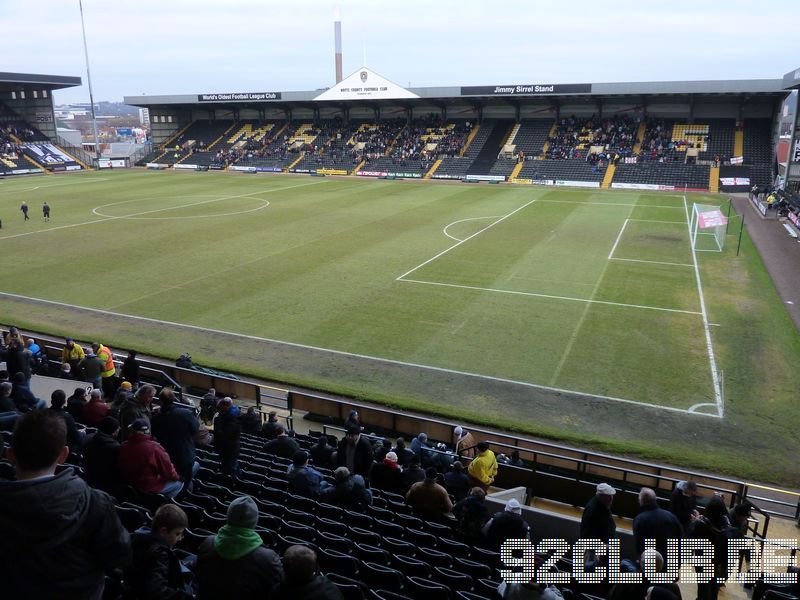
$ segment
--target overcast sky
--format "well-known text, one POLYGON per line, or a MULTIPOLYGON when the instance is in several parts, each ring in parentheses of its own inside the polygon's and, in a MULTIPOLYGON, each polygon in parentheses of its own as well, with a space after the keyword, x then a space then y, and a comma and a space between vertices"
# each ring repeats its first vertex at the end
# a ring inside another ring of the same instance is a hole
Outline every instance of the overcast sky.
MULTIPOLYGON (((333 16, 336 5, 342 9, 344 76, 362 67, 365 46, 367 66, 401 86, 615 82, 667 80, 777 78, 800 65, 800 38, 794 32, 800 16, 800 0, 630 1, 525 0, 514 2, 455 0, 292 0, 83 0, 95 100, 121 100, 123 95, 313 90, 334 84, 333 16)), ((0 0, 0 32, 4 47, 0 71, 82 76, 84 87, 56 92, 56 103, 89 101, 77 0, 41 0, 32 4, 18 0, 0 0)))

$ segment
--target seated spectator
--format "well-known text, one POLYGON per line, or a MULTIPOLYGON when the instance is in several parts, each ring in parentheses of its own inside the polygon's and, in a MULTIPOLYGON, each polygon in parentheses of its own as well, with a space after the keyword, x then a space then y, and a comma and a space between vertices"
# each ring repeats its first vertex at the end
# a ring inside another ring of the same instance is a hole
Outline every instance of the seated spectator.
POLYGON ((103 400, 102 395, 102 391, 97 389, 93 389, 90 395, 89 402, 83 407, 82 412, 83 417, 82 422, 88 425, 96 427, 108 413, 110 409, 108 405, 103 400))
POLYGON ((310 455, 315 465, 327 468, 331 466, 331 457, 336 448, 328 443, 329 439, 327 435, 321 434, 315 443, 309 450, 310 455))
POLYGON ((272 411, 268 413, 268 421, 262 426, 261 433, 263 436, 270 440, 275 439, 279 434, 281 430, 285 430, 278 420, 276 411, 272 411))
POLYGON ((83 450, 86 480, 91 486, 113 494, 120 489, 121 481, 117 465, 119 455, 120 445, 117 439, 119 432, 119 422, 112 417, 104 417, 100 424, 96 433, 90 437, 83 450))
POLYGON ((117 390, 111 402, 108 414, 119 420, 122 408, 128 401, 131 397, 132 393, 132 387, 130 383, 126 381, 123 381, 117 390))
POLYGON ((397 462, 397 455, 393 452, 387 452, 384 458, 379 462, 374 462, 371 469, 370 476, 370 483, 371 487, 397 494, 401 494, 404 490, 401 478, 402 471, 397 462))
POLYGON ((183 489, 183 485, 178 474, 170 460, 169 456, 165 449, 149 435, 150 428, 147 420, 143 418, 138 418, 130 425, 128 439, 121 445, 118 462, 119 470, 124 482, 142 493, 162 493, 173 499, 183 489))
POLYGON ((526 521, 522 518, 522 511, 521 506, 516 499, 511 499, 506 504, 504 511, 495 513, 489 521, 484 526, 482 531, 490 547, 499 549, 503 542, 508 539, 530 539, 530 527, 526 521))
POLYGON ((498 470, 498 465, 494 454, 489 448, 489 443, 484 441, 477 444, 478 455, 473 459, 468 468, 468 472, 472 486, 481 486, 486 492, 493 482, 498 470))
POLYGON ((214 421, 214 434, 213 445, 220 458, 220 471, 228 475, 238 475, 240 471, 238 459, 240 454, 240 442, 242 426, 238 417, 238 408, 234 406, 230 397, 226 397, 217 404, 218 415, 214 421))
POLYGON ((408 492, 412 485, 425 479, 425 470, 421 468, 419 457, 415 456, 411 460, 408 468, 404 469, 401 475, 401 480, 403 495, 408 492))
POLYGON ((256 412, 256 408, 251 406, 247 410, 245 414, 240 419, 243 432, 247 434, 256 435, 260 434, 261 430, 261 416, 256 412))
POLYGON ((174 467, 184 484, 189 486, 200 465, 196 460, 194 437, 199 428, 199 423, 193 408, 178 404, 171 388, 163 388, 160 395, 161 411, 152 417, 151 426, 153 437, 167 452, 174 467))
POLYGON ((447 472, 450 468, 456 456, 448 451, 444 443, 437 443, 435 450, 428 451, 429 455, 427 462, 428 462, 428 466, 432 466, 441 472, 447 472))
POLYGON ((12 384, 7 381, 2 381, 0 384, 0 430, 8 431, 13 429, 14 424, 21 413, 17 409, 16 405, 11 398, 12 384))
POLYGON ((79 429, 74 419, 65 409, 66 401, 66 394, 63 390, 57 389, 52 392, 51 397, 51 406, 50 410, 64 419, 67 430, 67 444, 72 452, 79 452, 85 442, 83 429, 79 429))
POLYGON ((102 491, 90 488, 72 469, 66 469, 55 476, 56 467, 67 458, 69 450, 66 444, 66 427, 63 419, 52 411, 36 411, 20 417, 16 425, 7 458, 16 466, 16 481, 0 481, 0 557, 0 578, 4 598, 41 598, 100 599, 103 591, 105 571, 123 566, 129 558, 130 537, 117 516, 112 498, 102 491))
POLYGON ((283 566, 285 578, 275 589, 270 600, 344 600, 342 593, 328 578, 318 572, 316 554, 309 547, 302 545, 289 546, 284 554, 283 559, 283 566))
POLYGON ((412 440, 411 447, 411 451, 419 458, 422 463, 424 463, 426 457, 429 454, 423 451, 431 446, 428 445, 428 438, 426 433, 420 433, 417 437, 412 440))
POLYGON ((391 451, 391 441, 388 439, 382 439, 378 445, 377 443, 373 453, 375 463, 380 463, 385 457, 387 453, 391 451))
POLYGON ((250 496, 241 496, 231 502, 227 511, 227 523, 216 534, 205 539, 198 548, 197 573, 198 599, 240 598, 245 599, 270 598, 273 588, 283 580, 283 569, 280 559, 274 551, 263 546, 263 541, 255 529, 258 522, 258 506, 250 496))
POLYGON ((83 422, 83 410, 87 403, 86 392, 87 392, 86 387, 83 386, 76 388, 72 395, 67 399, 66 410, 76 421, 83 422))
POLYGON ((459 525, 459 529, 466 540, 474 544, 484 540, 482 530, 489 518, 488 510, 485 504, 486 493, 481 487, 473 487, 470 491, 469 496, 457 502, 454 506, 452 512, 459 525))
POLYGON ((299 444, 292 438, 288 436, 287 432, 282 426, 278 425, 277 436, 273 439, 265 444, 263 451, 268 454, 273 454, 283 458, 291 459, 296 452, 300 450, 299 444))
POLYGON ((341 506, 349 509, 358 510, 363 510, 368 506, 372 505, 372 494, 367 488, 363 478, 359 475, 351 474, 349 470, 345 467, 338 467, 334 472, 335 484, 323 490, 320 495, 320 499, 324 502, 341 506))
POLYGON ((407 448, 403 437, 398 437, 395 443, 395 447, 391 450, 396 453, 398 457, 398 464, 404 469, 408 467, 411 461, 414 456, 414 452, 407 448))
POLYGON ((507 465, 518 467, 522 468, 525 467, 525 463, 523 461, 520 457, 520 454, 518 450, 515 450, 510 454, 507 465))
POLYGON ((47 374, 47 357, 42 349, 33 338, 28 338, 25 343, 25 348, 29 357, 31 368, 34 373, 47 374))
POLYGON ((372 463, 372 447, 367 438, 362 434, 359 426, 355 425, 351 425, 347 428, 345 437, 339 443, 337 449, 337 466, 346 466, 350 473, 366 478, 372 463))
POLYGON ((309 465, 309 453, 303 450, 299 450, 293 457, 293 464, 289 467, 287 476, 288 484, 288 488, 290 492, 295 492, 308 497, 315 497, 319 495, 321 491, 330 485, 321 473, 309 465))
POLYGON ((37 398, 31 391, 23 373, 19 372, 13 375, 12 382, 12 387, 11 398, 15 405, 18 411, 23 413, 47 408, 47 404, 45 400, 37 398))
POLYGON ((412 485, 406 495, 406 502, 413 508, 416 513, 426 519, 441 520, 452 511, 453 505, 445 488, 437 483, 438 473, 435 468, 431 467, 425 471, 425 479, 412 485))
POLYGON ((132 557, 131 565, 126 571, 125 579, 129 584, 132 592, 141 600, 156 600, 167 599, 171 600, 192 599, 194 595, 184 581, 183 568, 179 559, 173 550, 174 546, 180 541, 188 524, 187 514, 178 506, 173 504, 164 504, 156 510, 151 527, 144 527, 136 531, 131 537, 132 557))
POLYGON ((470 489, 470 482, 463 465, 460 461, 455 461, 452 465, 452 470, 448 472, 444 475, 444 487, 458 502, 466 497, 470 489))

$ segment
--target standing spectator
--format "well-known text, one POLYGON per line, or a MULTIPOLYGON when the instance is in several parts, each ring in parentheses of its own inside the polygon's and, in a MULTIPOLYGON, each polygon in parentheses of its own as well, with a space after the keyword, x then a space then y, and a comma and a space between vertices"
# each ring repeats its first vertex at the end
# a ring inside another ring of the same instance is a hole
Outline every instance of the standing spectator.
POLYGON ((293 464, 289 467, 287 479, 289 491, 295 492, 307 497, 315 497, 319 495, 321 491, 330 485, 324 478, 322 474, 308 465, 309 455, 305 450, 299 450, 293 457, 293 464))
POLYGON ((309 451, 312 459, 316 466, 328 468, 331 464, 331 457, 336 447, 329 445, 329 439, 327 435, 321 434, 316 442, 309 451))
POLYGON ((86 388, 82 386, 75 389, 72 395, 67 400, 66 408, 68 413, 73 416, 73 418, 79 421, 82 421, 84 417, 84 410, 87 403, 86 392, 86 388))
POLYGON ((465 471, 463 464, 459 461, 455 461, 452 466, 452 470, 448 472, 444 475, 444 488, 458 501, 464 499, 470 491, 470 483, 469 478, 465 471))
POLYGON ((685 532, 687 531, 690 523, 699 516, 696 506, 696 502, 697 486, 695 482, 691 481, 679 481, 676 485, 671 495, 670 510, 678 519, 685 532))
POLYGON ((97 432, 90 437, 84 448, 84 465, 87 481, 91 486, 113 494, 121 488, 121 480, 118 469, 118 461, 120 445, 117 439, 119 432, 119 422, 112 417, 104 417, 100 423, 97 432))
POLYGON ((728 519, 725 504, 721 495, 715 494, 708 503, 702 516, 692 517, 686 535, 691 538, 708 540, 714 548, 714 555, 713 559, 714 571, 711 581, 697 584, 697 600, 717 600, 719 589, 718 577, 724 580, 727 576, 727 540, 730 533, 731 524, 728 519))
POLYGON ((398 465, 396 452, 387 452, 384 458, 379 462, 373 463, 370 474, 370 483, 371 487, 397 494, 401 494, 404 490, 401 478, 402 470, 398 465))
POLYGON ((211 387, 201 400, 201 412, 200 416, 202 421, 207 424, 211 423, 216 413, 217 403, 216 390, 211 387))
POLYGON ((237 410, 230 397, 226 397, 219 402, 217 409, 219 413, 214 422, 214 434, 213 443, 216 451, 220 457, 222 472, 229 475, 239 475, 239 465, 238 460, 240 452, 240 442, 242 427, 238 418, 237 410))
POLYGON ((139 371, 140 367, 137 357, 137 351, 133 350, 128 350, 127 356, 124 360, 121 369, 121 375, 123 380, 128 382, 135 386, 139 383, 140 379, 139 371))
POLYGON ((121 433, 124 440, 126 438, 131 424, 138 419, 145 419, 149 426, 151 415, 151 405, 152 401, 155 396, 155 389, 152 385, 146 384, 138 389, 133 397, 129 397, 121 406, 119 419, 121 428, 121 433))
POLYGON ((20 373, 24 374, 25 382, 29 383, 32 374, 29 355, 26 351, 23 344, 18 338, 15 337, 10 339, 6 355, 6 370, 13 375, 20 373))
POLYGON ((289 546, 284 554, 283 559, 283 565, 285 580, 278 585, 271 596, 271 600, 344 600, 342 593, 328 578, 318 572, 316 554, 309 547, 302 545, 289 546))
POLYGON ((437 483, 438 473, 435 468, 431 467, 425 471, 425 479, 412 485, 406 495, 406 500, 416 513, 426 519, 441 520, 452 510, 453 505, 445 488, 437 483))
POLYGON ((409 465, 408 468, 404 469, 401 475, 401 482, 403 495, 408 492, 412 485, 425 479, 425 471, 421 466, 419 457, 413 456, 409 465))
POLYGON ((284 428, 279 422, 275 411, 268 412, 268 420, 262 427, 261 434, 269 440, 277 438, 280 433, 284 428))
POLYGON ((174 394, 170 388, 163 388, 160 396, 161 406, 159 413, 153 416, 151 425, 153 436, 167 452, 173 465, 186 486, 190 486, 192 479, 199 469, 199 465, 196 461, 196 455, 194 437, 199 428, 199 423, 193 408, 176 403, 174 394))
POLYGON ((468 474, 472 485, 482 487, 486 492, 493 482, 498 470, 498 464, 495 455, 491 450, 488 442, 483 441, 477 444, 478 455, 470 462, 468 469, 468 474))
POLYGON ((398 457, 398 464, 404 469, 409 466, 414 455, 413 451, 406 447, 406 444, 404 438, 398 437, 395 443, 395 447, 391 450, 396 453, 398 457))
POLYGON ((344 427, 346 431, 350 426, 357 426, 362 433, 364 428, 360 420, 359 413, 355 410, 351 410, 346 421, 345 420, 344 427))
POLYGON ((93 388, 102 389, 102 373, 104 372, 105 364, 94 352, 89 351, 78 365, 78 372, 83 380, 92 384, 93 388))
POLYGON ((74 418, 65 410, 66 400, 66 394, 63 390, 57 389, 52 392, 51 397, 51 406, 50 410, 61 417, 65 423, 67 431, 67 444, 71 451, 76 453, 79 452, 84 444, 84 431, 78 428, 74 418))
POLYGON ((69 468, 55 476, 56 467, 67 458, 69 450, 66 444, 66 427, 62 418, 50 411, 37 411, 20 417, 14 431, 8 457, 16 467, 16 481, 0 481, 0 554, 0 576, 3 598, 51 598, 100 600, 103 591, 105 571, 122 566, 128 560, 130 539, 115 512, 113 500, 106 493, 91 488, 69 468))
POLYGON ((148 421, 143 418, 137 418, 129 427, 129 435, 125 442, 121 445, 118 464, 121 476, 126 483, 142 493, 162 493, 173 499, 183 488, 180 477, 171 462, 168 454, 161 445, 148 434, 150 430, 148 421))
POLYGON ((226 598, 251 599, 269 598, 274 587, 283 580, 283 569, 278 554, 265 547, 255 528, 258 522, 258 506, 250 496, 241 496, 231 502, 227 511, 227 524, 220 528, 218 533, 205 539, 198 548, 197 572, 198 600, 226 598))
POLYGON ((28 338, 25 344, 25 348, 27 352, 32 371, 39 374, 48 374, 48 365, 47 356, 33 338, 28 338))
POLYGON ((83 349, 80 345, 76 344, 72 338, 66 338, 61 360, 62 366, 66 364, 70 365, 70 369, 73 374, 79 374, 78 367, 79 363, 86 357, 83 349))
POLYGON ((335 485, 325 489, 321 492, 320 499, 324 502, 342 506, 346 508, 359 511, 363 511, 366 507, 372 505, 372 495, 369 489, 367 489, 364 479, 359 475, 351 474, 347 467, 338 467, 334 472, 335 485))
POLYGON ((470 491, 469 496, 457 502, 454 506, 452 512, 459 524, 459 529, 466 541, 475 544, 483 540, 482 530, 489 518, 488 510, 485 504, 486 493, 481 487, 473 487, 470 491))
POLYGON ((372 462, 372 447, 366 437, 362 435, 360 428, 356 425, 351 425, 346 431, 345 437, 339 442, 337 452, 337 466, 346 466, 351 473, 367 478, 372 462))
POLYGON ((110 409, 108 405, 103 400, 101 390, 92 389, 89 401, 83 408, 83 422, 88 425, 96 427, 108 413, 110 409))
POLYGON ((288 436, 288 432, 281 426, 278 430, 278 435, 273 439, 265 444, 263 451, 268 454, 274 454, 283 458, 291 459, 300 448, 299 444, 292 438, 288 436))
POLYGON ((470 457, 474 457, 476 452, 474 438, 471 433, 466 430, 461 426, 456 426, 453 431, 454 447, 455 453, 460 456, 470 457))
POLYGON ((92 350, 103 363, 103 369, 101 372, 101 383, 103 392, 106 397, 112 397, 116 389, 116 366, 114 362, 114 356, 111 349, 98 342, 92 343, 92 350))
POLYGON ((530 527, 527 522, 523 519, 521 506, 517 500, 513 498, 506 503, 504 511, 495 513, 492 517, 483 527, 483 533, 492 549, 499 549, 503 542, 508 539, 530 539, 530 527))
POLYGON ((596 493, 587 504, 583 511, 580 528, 580 539, 599 539, 606 543, 616 537, 616 525, 610 508, 616 491, 613 487, 606 483, 599 483, 596 488, 596 493))
POLYGON ((667 539, 679 539, 683 537, 683 530, 677 518, 674 514, 659 507, 657 503, 657 497, 653 489, 645 487, 640 490, 639 497, 640 512, 633 521, 633 531, 636 547, 636 552, 639 556, 645 551, 645 539, 655 539, 655 548, 662 557, 667 557, 667 539))
POLYGON ((256 408, 251 406, 247 410, 245 414, 240 419, 243 433, 254 435, 258 435, 261 431, 261 416, 256 412, 256 408))
POLYGON ((750 502, 745 500, 745 501, 731 508, 728 512, 728 518, 731 524, 738 532, 738 537, 745 537, 748 532, 748 520, 751 515, 752 505, 750 502))
POLYGON ((132 536, 132 559, 130 568, 126 569, 126 581, 130 583, 131 589, 139 600, 189 600, 194 597, 184 580, 181 562, 173 549, 183 536, 184 531, 188 525, 187 515, 179 506, 172 504, 165 504, 157 508, 150 528, 144 527, 136 531, 132 536))
POLYGON ((4 340, 6 346, 11 346, 12 341, 16 340, 21 344, 23 344, 23 338, 21 334, 16 326, 10 326, 8 331, 5 335, 4 340))

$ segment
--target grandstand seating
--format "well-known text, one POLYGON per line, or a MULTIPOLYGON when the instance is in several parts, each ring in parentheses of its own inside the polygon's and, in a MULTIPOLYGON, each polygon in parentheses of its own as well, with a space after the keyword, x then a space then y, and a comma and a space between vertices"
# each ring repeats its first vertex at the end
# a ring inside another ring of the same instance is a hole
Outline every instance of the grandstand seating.
MULTIPOLYGON (((490 174, 491 169, 496 161, 501 149, 501 145, 506 138, 513 126, 512 122, 505 120, 497 120, 495 121, 486 121, 482 124, 481 131, 485 128, 488 130, 485 138, 480 149, 476 149, 477 153, 473 162, 467 170, 467 174, 482 175, 490 174)), ((474 145, 476 140, 472 140, 474 145)))
POLYGON ((771 143, 771 123, 769 119, 745 119, 743 128, 744 134, 744 163, 748 165, 771 165, 772 158, 771 143))
POLYGON ((709 181, 709 166, 670 162, 664 163, 653 161, 646 161, 633 164, 617 163, 613 183, 628 183, 670 186, 678 188, 708 189, 709 181))
POLYGON ((539 180, 558 180, 588 182, 601 182, 606 168, 591 164, 585 160, 532 160, 526 161, 518 177, 539 180))
POLYGON ((521 121, 521 125, 513 141, 516 152, 522 151, 527 156, 539 156, 543 151, 544 144, 546 143, 550 130, 553 124, 553 119, 526 119, 521 121))

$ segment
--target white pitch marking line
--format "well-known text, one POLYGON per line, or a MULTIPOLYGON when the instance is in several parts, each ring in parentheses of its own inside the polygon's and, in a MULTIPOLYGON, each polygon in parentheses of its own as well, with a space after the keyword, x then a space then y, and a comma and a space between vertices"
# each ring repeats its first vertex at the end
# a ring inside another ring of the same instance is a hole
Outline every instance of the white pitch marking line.
POLYGON ((645 260, 641 259, 634 259, 615 257, 609 257, 609 260, 614 260, 621 261, 642 263, 651 264, 656 264, 672 266, 692 267, 695 265, 689 264, 668 262, 658 261, 645 260))
POLYGON ((398 281, 422 267, 434 261, 448 252, 482 233, 530 205, 539 199, 535 198, 522 206, 503 216, 482 229, 440 252, 431 258, 414 267, 395 279, 398 281))
POLYGON ((695 315, 700 315, 701 312, 685 310, 615 302, 544 294, 537 293, 472 286, 419 280, 405 279, 398 279, 398 281, 429 285, 491 292, 532 297, 537 297, 550 299, 571 301, 625 307, 668 312, 695 315))
POLYGON ((705 414, 709 416, 717 416, 712 414, 706 413, 701 413, 697 410, 703 407, 708 406, 718 408, 716 403, 699 403, 690 407, 687 412, 694 414, 705 414))
MULTIPOLYGON (((121 216, 111 217, 106 217, 89 221, 60 226, 39 230, 9 235, 0 237, 0 240, 10 239, 25 236, 87 225, 102 222, 135 217, 156 212, 178 208, 184 208, 195 204, 176 207, 168 207, 121 216)), ((325 182, 315 182, 259 191, 248 194, 244 194, 219 198, 218 201, 251 196, 281 191, 289 189, 311 185, 317 185, 325 182)))
MULTIPOLYGON (((712 383, 715 397, 718 416, 721 418, 724 416, 724 408, 718 372, 708 318, 706 309, 704 296, 695 248, 690 243, 691 249, 696 281, 699 296, 701 312, 712 379, 712 383)), ((691 240, 691 223, 686 196, 684 195, 683 199, 688 231, 691 240)))
POLYGON ((622 226, 614 243, 608 256, 609 261, 612 257, 614 252, 615 251, 624 231, 629 221, 630 220, 626 218, 622 226))
POLYGON ((456 238, 448 233, 448 229, 452 226, 462 222, 485 219, 500 218, 499 214, 494 216, 479 217, 467 218, 463 219, 452 222, 445 226, 442 231, 444 235, 458 242, 464 241, 462 239, 456 238))
POLYGON ((669 221, 659 220, 639 219, 635 219, 631 218, 627 220, 633 221, 642 222, 661 223, 678 224, 684 225, 686 223, 683 221, 669 221))
POLYGON ((563 203, 596 206, 619 206, 643 208, 654 208, 677 209, 683 208, 680 206, 646 205, 639 204, 621 203, 599 202, 588 202, 564 200, 540 199, 539 202, 548 203, 563 203))
POLYGON ((437 372, 454 374, 503 383, 507 383, 531 388, 570 394, 584 395, 596 399, 613 401, 673 412, 718 418, 718 415, 703 413, 689 413, 689 410, 626 399, 610 396, 598 395, 587 392, 552 387, 538 384, 450 369, 360 354, 285 341, 180 323, 80 306, 5 292, 0 292, 0 296, 34 301, 51 305, 82 310, 103 315, 109 315, 158 324, 185 328, 207 333, 216 333, 254 340, 280 344, 287 346, 323 352, 336 355, 369 360, 407 367, 412 367, 437 372))

